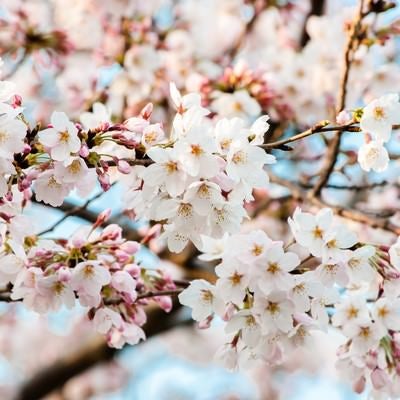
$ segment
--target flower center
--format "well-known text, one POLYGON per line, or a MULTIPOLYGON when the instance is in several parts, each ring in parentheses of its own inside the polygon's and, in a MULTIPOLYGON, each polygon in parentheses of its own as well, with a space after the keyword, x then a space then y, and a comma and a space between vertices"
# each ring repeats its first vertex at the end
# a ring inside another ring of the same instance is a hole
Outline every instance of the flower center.
POLYGON ((254 244, 254 245, 251 252, 254 256, 259 256, 263 251, 263 247, 262 245, 254 244))
POLYGON ((79 173, 81 169, 81 165, 79 161, 80 160, 74 160, 67 168, 70 173, 73 174, 77 174, 79 173))
POLYGON ((236 286, 240 284, 242 279, 243 275, 239 274, 236 270, 235 273, 229 278, 233 286, 236 286))
POLYGON ((177 162, 171 161, 168 162, 164 164, 166 170, 168 174, 172 174, 176 172, 178 169, 178 167, 177 162))
POLYGON ((279 313, 280 310, 279 305, 278 303, 270 302, 269 303, 266 309, 267 309, 267 311, 274 315, 275 314, 279 313))
POLYGON ((333 239, 327 242, 327 247, 330 249, 335 248, 337 247, 337 243, 336 239, 333 239))
POLYGON ((178 215, 185 218, 191 217, 193 213, 193 210, 191 205, 187 203, 183 203, 179 206, 178 211, 178 215))
POLYGON ((211 291, 209 290, 202 290, 201 293, 201 297, 203 301, 203 302, 208 303, 212 303, 213 297, 214 297, 211 291))
POLYGON ((197 157, 201 156, 203 153, 204 152, 200 145, 196 144, 192 144, 191 147, 191 154, 192 154, 197 157))
POLYGON ((150 145, 155 144, 155 143, 157 139, 157 132, 153 131, 152 131, 144 134, 144 139, 146 143, 150 145))
POLYGON ((384 306, 385 307, 378 308, 378 313, 377 313, 380 318, 384 318, 389 314, 389 310, 384 306))
POLYGON ((249 326, 254 326, 256 325, 256 321, 253 315, 250 315, 246 316, 246 325, 249 326))
POLYGON ((201 184, 198 190, 198 193, 199 197, 205 199, 209 199, 211 196, 209 188, 206 184, 201 184))
POLYGON ((233 155, 232 160, 235 164, 244 164, 246 161, 246 154, 242 151, 238 151, 233 155))
POLYGON ((61 186, 57 181, 53 175, 49 178, 47 186, 50 188, 57 189, 61 187, 61 186))
POLYGON ((370 337, 371 333, 370 328, 368 327, 361 327, 360 330, 359 336, 364 339, 368 339, 370 337))
POLYGON ((378 159, 379 157, 380 152, 377 148, 371 147, 373 148, 370 148, 367 154, 367 158, 371 161, 374 161, 378 159))
POLYGON ((6 132, 4 132, 0 131, 0 143, 5 143, 7 140, 9 136, 6 132))
POLYGON ((383 107, 378 106, 374 108, 373 113, 375 119, 377 120, 381 120, 385 118, 386 116, 386 115, 385 111, 383 107))
POLYGON ((91 278, 94 274, 94 269, 93 265, 86 265, 83 270, 83 274, 86 279, 91 278))
POLYGON ((280 269, 278 264, 275 262, 273 263, 269 263, 268 266, 267 271, 272 274, 276 274, 280 269))
POLYGON ((360 260, 356 258, 353 258, 348 261, 348 263, 349 267, 353 269, 358 268, 360 266, 361 262, 360 260))
POLYGON ((65 286, 62 282, 58 281, 56 282, 55 282, 52 288, 54 292, 56 295, 60 295, 63 291, 65 287, 65 286))
POLYGON ((64 131, 59 133, 59 141, 62 143, 67 143, 70 137, 69 133, 68 131, 64 131))
POLYGON ((347 314, 347 319, 352 319, 357 318, 359 310, 352 305, 347 309, 346 315, 347 314))
POLYGON ((312 232, 315 239, 321 239, 323 236, 323 230, 318 226, 316 226, 313 231, 314 232, 312 232))
POLYGON ((233 105, 233 110, 237 112, 242 112, 243 110, 243 105, 239 102, 234 102, 233 105))
POLYGON ((220 144, 222 150, 228 150, 232 142, 232 139, 225 139, 221 141, 220 144))

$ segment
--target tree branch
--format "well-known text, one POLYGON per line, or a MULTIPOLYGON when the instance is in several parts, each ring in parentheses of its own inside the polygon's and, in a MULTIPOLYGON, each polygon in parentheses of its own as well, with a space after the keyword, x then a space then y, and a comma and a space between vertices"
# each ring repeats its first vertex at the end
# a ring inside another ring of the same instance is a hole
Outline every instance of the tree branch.
MULTIPOLYGON (((56 209, 60 210, 65 212, 64 216, 57 221, 48 228, 42 231, 37 234, 39 236, 43 235, 52 231, 69 217, 72 216, 76 216, 80 217, 84 219, 89 219, 84 217, 83 216, 85 211, 90 204, 94 201, 98 199, 106 192, 102 191, 86 201, 83 205, 79 206, 72 206, 71 208, 71 203, 65 202, 60 207, 56 207, 56 209)), ((113 186, 116 184, 114 183, 111 185, 113 186)))
MULTIPOLYGON (((362 19, 364 16, 363 12, 364 0, 359 0, 358 10, 350 29, 347 40, 344 53, 342 77, 341 76, 340 87, 336 107, 336 114, 337 114, 344 109, 346 101, 347 89, 347 84, 352 60, 353 46, 356 41, 361 25, 362 19)), ((330 176, 333 171, 339 151, 340 147, 342 133, 341 131, 337 131, 329 144, 326 155, 325 160, 320 173, 319 178, 315 185, 309 194, 309 197, 315 197, 319 195, 323 187, 328 181, 330 176)))
POLYGON ((305 19, 300 40, 300 48, 304 48, 308 42, 310 38, 310 37, 307 31, 307 24, 310 17, 314 15, 316 16, 320 16, 323 14, 325 6, 325 0, 310 0, 310 10, 305 19))
POLYGON ((292 181, 289 181, 274 175, 270 175, 271 182, 275 183, 288 188, 291 192, 293 197, 294 198, 302 202, 308 202, 320 208, 329 207, 335 214, 347 219, 366 224, 372 228, 381 229, 394 234, 400 237, 400 227, 392 223, 386 218, 379 218, 368 215, 360 211, 331 205, 315 197, 309 197, 305 191, 304 191, 292 181))
POLYGON ((325 120, 319 122, 312 127, 298 134, 292 136, 288 138, 260 145, 261 148, 266 149, 278 149, 282 146, 302 139, 318 133, 328 132, 333 131, 341 131, 339 132, 348 131, 352 131, 359 132, 360 128, 354 126, 354 123, 352 123, 340 126, 336 126, 326 127, 331 121, 325 120))
MULTIPOLYGON (((20 388, 15 400, 31 400, 40 399, 57 389, 62 387, 67 381, 98 364, 111 360, 119 351, 109 347, 103 339, 96 339, 90 343, 86 343, 82 348, 75 352, 58 360, 53 364, 43 369, 37 373, 20 388)), ((167 331, 172 328, 186 324, 191 323, 189 319, 180 319, 178 313, 179 309, 177 306, 171 314, 166 314, 162 309, 153 309, 148 315, 148 320, 144 328, 146 335, 148 338, 163 332, 167 331)))

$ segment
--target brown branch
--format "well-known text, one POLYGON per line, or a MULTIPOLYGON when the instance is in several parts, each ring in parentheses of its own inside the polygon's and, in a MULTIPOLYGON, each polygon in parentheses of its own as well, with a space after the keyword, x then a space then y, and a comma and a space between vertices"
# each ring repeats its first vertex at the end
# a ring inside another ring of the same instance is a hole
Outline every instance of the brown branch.
POLYGON ((305 19, 300 39, 300 48, 304 48, 308 42, 310 38, 310 37, 307 31, 307 24, 310 17, 314 15, 319 16, 323 15, 324 10, 325 6, 325 0, 310 0, 310 8, 309 12, 305 18, 305 19))
MULTIPOLYGON (((336 114, 337 114, 344 109, 346 101, 347 89, 347 84, 352 61, 352 56, 355 49, 353 48, 359 33, 361 26, 362 19, 364 16, 363 12, 364 0, 359 0, 358 10, 349 31, 344 53, 342 76, 341 75, 340 86, 336 107, 336 114)), ((337 130, 329 144, 326 155, 325 160, 320 172, 319 177, 315 185, 309 194, 309 197, 315 197, 319 195, 323 187, 328 181, 330 176, 333 171, 339 151, 340 147, 342 132, 337 130)))
POLYGON ((228 52, 229 59, 232 60, 235 58, 241 49, 247 37, 251 34, 253 30, 258 17, 263 10, 264 10, 267 5, 265 2, 261 2, 259 5, 257 1, 254 7, 254 11, 252 16, 245 26, 245 28, 235 44, 228 52))
POLYGON ((19 69, 25 61, 27 57, 26 53, 24 51, 24 53, 17 62, 15 62, 7 73, 0 78, 3 80, 7 80, 13 77, 14 75, 19 69))
POLYGON ((331 208, 334 213, 340 216, 353 221, 363 223, 371 227, 371 228, 380 229, 390 232, 400 237, 400 227, 392 223, 386 218, 378 218, 370 216, 360 211, 351 209, 347 209, 343 207, 333 206, 326 203, 317 198, 313 198, 312 203, 320 208, 327 207, 331 208))
MULTIPOLYGON (((130 164, 129 165, 133 166, 138 165, 145 166, 149 165, 153 163, 153 160, 148 158, 140 159, 132 159, 122 158, 121 161, 125 161, 130 164)), ((107 167, 115 167, 116 165, 117 164, 113 161, 108 161, 105 163, 109 166, 107 167)))
MULTIPOLYGON (((77 216, 84 215, 84 212, 91 203, 99 198, 106 192, 102 191, 97 194, 91 198, 87 200, 84 204, 80 206, 76 206, 72 207, 63 205, 55 208, 65 212, 64 216, 57 221, 48 228, 42 231, 37 234, 38 236, 43 235, 52 231, 69 217, 72 216, 77 216)), ((113 182, 112 186, 116 184, 113 182)), ((88 218, 83 218, 86 219, 88 218)))
MULTIPOLYGON (((103 339, 97 339, 89 343, 85 343, 79 350, 61 358, 51 365, 39 371, 23 384, 16 397, 15 400, 31 400, 40 399, 57 389, 62 387, 67 381, 98 364, 106 362, 112 359, 118 352, 116 349, 108 347, 103 339)), ((178 326, 191 323, 190 319, 184 319, 180 318, 178 312, 180 307, 176 307, 172 313, 166 314, 162 309, 153 309, 148 314, 148 320, 144 327, 147 339, 148 338, 178 326)))
POLYGON ((394 234, 400 237, 400 227, 392 223, 386 218, 379 218, 370 216, 365 213, 358 210, 348 209, 344 207, 334 206, 327 203, 315 197, 310 198, 304 190, 303 190, 293 182, 284 179, 277 176, 271 175, 270 178, 271 182, 278 184, 287 188, 290 190, 294 198, 302 202, 308 202, 320 208, 329 207, 337 215, 356 222, 363 223, 373 228, 381 229, 394 234))
MULTIPOLYGON (((400 186, 398 183, 394 182, 389 182, 384 180, 380 182, 375 182, 363 185, 351 185, 353 186, 346 185, 328 184, 324 186, 324 188, 331 189, 340 190, 355 191, 359 191, 368 190, 380 187, 391 185, 398 187, 400 186)), ((300 182, 299 185, 303 188, 307 189, 311 189, 313 186, 312 184, 300 182)))
POLYGON ((263 144, 258 147, 265 149, 278 149, 282 146, 302 139, 308 137, 317 133, 321 133, 335 131, 339 131, 341 132, 346 131, 350 131, 359 132, 360 128, 357 127, 352 123, 340 126, 334 126, 328 127, 327 125, 331 122, 327 120, 324 120, 319 122, 312 127, 302 132, 285 139, 283 139, 273 142, 263 144))

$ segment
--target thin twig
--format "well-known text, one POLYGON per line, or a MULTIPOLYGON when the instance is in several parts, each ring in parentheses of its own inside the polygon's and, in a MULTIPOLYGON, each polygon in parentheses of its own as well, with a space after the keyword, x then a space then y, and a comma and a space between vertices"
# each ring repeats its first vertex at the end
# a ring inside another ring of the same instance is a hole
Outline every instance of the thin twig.
MULTIPOLYGON (((350 29, 347 40, 344 53, 343 67, 342 76, 340 82, 340 89, 338 94, 338 98, 336 106, 336 114, 337 114, 344 109, 346 101, 347 89, 347 84, 351 66, 354 44, 358 36, 364 14, 363 13, 364 0, 360 0, 358 10, 350 29)), ((318 196, 325 185, 328 181, 330 176, 333 171, 339 151, 341 141, 342 131, 337 131, 329 144, 326 154, 325 160, 321 170, 319 178, 309 194, 310 198, 318 196)))
POLYGON ((271 149, 278 148, 289 143, 297 141, 315 134, 320 133, 334 131, 341 131, 341 132, 349 130, 355 131, 359 132, 359 128, 354 126, 354 123, 352 123, 340 126, 334 126, 328 127, 327 125, 331 122, 324 120, 316 124, 312 127, 302 132, 285 139, 282 139, 277 141, 264 144, 258 146, 264 149, 271 149))
POLYGON ((15 74, 26 59, 26 54, 24 53, 17 62, 14 63, 10 69, 5 75, 1 77, 2 80, 6 80, 12 78, 14 74, 15 74))
MULTIPOLYGON (((37 234, 39 236, 43 235, 52 231, 63 222, 68 218, 71 216, 75 216, 78 213, 84 210, 94 201, 101 197, 105 192, 101 191, 93 197, 87 200, 83 205, 75 207, 66 212, 65 212, 64 216, 57 221, 48 228, 42 231, 37 234)), ((114 182, 112 186, 115 184, 114 182)))
POLYGON ((348 209, 344 207, 334 206, 327 203, 316 197, 309 197, 306 192, 293 182, 273 175, 270 175, 271 182, 278 184, 287 188, 291 191, 293 197, 303 202, 308 202, 320 208, 330 207, 334 213, 344 218, 365 224, 373 228, 381 229, 394 234, 400 237, 400 227, 392 223, 386 218, 378 218, 370 216, 358 210, 348 209))
POLYGON ((325 0, 310 0, 310 10, 306 17, 305 18, 303 27, 300 39, 300 48, 304 48, 308 42, 310 38, 310 37, 307 31, 307 24, 310 17, 314 15, 319 16, 323 14, 325 4, 325 0))

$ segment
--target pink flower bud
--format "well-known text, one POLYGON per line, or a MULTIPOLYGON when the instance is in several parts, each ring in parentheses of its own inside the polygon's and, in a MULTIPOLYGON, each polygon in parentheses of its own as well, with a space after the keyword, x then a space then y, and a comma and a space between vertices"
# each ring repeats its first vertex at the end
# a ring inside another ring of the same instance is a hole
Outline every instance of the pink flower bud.
POLYGON ((37 178, 40 172, 39 170, 35 169, 34 169, 30 171, 26 174, 26 179, 29 179, 31 182, 37 178))
POLYGON ((165 312, 170 312, 172 309, 173 305, 172 298, 169 296, 158 296, 160 297, 155 297, 154 299, 165 312))
POLYGON ((123 263, 127 262, 129 260, 130 256, 130 255, 123 251, 119 249, 118 248, 115 252, 115 256, 117 257, 118 262, 123 263))
POLYGON ((15 94, 12 100, 12 104, 11 104, 13 108, 16 108, 21 106, 22 104, 22 98, 21 96, 16 94, 16 96, 15 94))
POLYGON ((124 125, 129 131, 134 132, 142 132, 145 127, 149 125, 149 122, 143 118, 133 117, 131 118, 130 118, 124 122, 124 125))
POLYGON ((140 268, 137 264, 127 264, 125 267, 125 269, 132 277, 137 278, 140 276, 141 269, 140 268))
POLYGON ((124 292, 129 294, 133 296, 132 297, 136 298, 136 292, 135 290, 136 286, 136 282, 130 274, 126 271, 116 271, 112 276, 111 284, 116 290, 120 292, 124 292))
POLYGON ((366 360, 365 361, 368 368, 372 370, 376 368, 377 366, 377 354, 373 352, 369 352, 366 356, 366 360))
POLYGON ((100 226, 109 219, 110 216, 112 211, 110 208, 107 208, 99 214, 94 224, 93 228, 100 226))
POLYGON ((229 321, 231 319, 235 312, 235 307, 231 302, 226 308, 224 313, 222 317, 223 320, 225 321, 229 321))
POLYGON ((140 248, 140 244, 138 242, 132 241, 125 241, 120 247, 120 249, 129 254, 132 255, 138 252, 140 248))
POLYGON ((108 191, 110 188, 111 187, 110 178, 107 174, 100 174, 99 176, 98 174, 98 179, 101 186, 104 191, 108 191))
POLYGON ((77 248, 81 248, 85 244, 85 240, 84 239, 80 237, 77 237, 72 239, 72 243, 73 247, 77 248))
POLYGON ((88 157, 89 153, 89 149, 87 145, 86 144, 82 144, 81 149, 80 147, 79 155, 84 158, 88 157))
POLYGON ((136 307, 136 311, 133 317, 133 321, 138 325, 141 326, 147 321, 147 317, 146 313, 142 307, 136 307))
POLYGON ((44 257, 47 253, 48 255, 48 251, 44 249, 37 249, 34 254, 35 254, 35 257, 44 257))
POLYGON ((13 199, 13 193, 10 191, 8 191, 5 196, 4 196, 6 200, 11 202, 13 199))
POLYGON ((26 178, 21 180, 18 183, 18 189, 21 193, 22 192, 27 189, 30 188, 31 182, 27 179, 26 178))
POLYGON ((156 224, 148 230, 147 233, 140 243, 145 244, 149 242, 159 236, 161 231, 161 224, 156 224))
POLYGON ((105 132, 103 131, 108 131, 110 128, 110 123, 106 122, 102 122, 100 125, 99 130, 105 132))
POLYGON ((32 197, 33 193, 31 189, 30 188, 23 190, 23 197, 24 201, 29 201, 32 197))
POLYGON ((104 240, 109 240, 114 241, 121 238, 122 236, 122 228, 116 224, 111 224, 106 227, 103 231, 101 235, 101 239, 104 240))
POLYGON ((24 155, 29 154, 32 149, 30 145, 28 144, 24 144, 24 146, 23 151, 22 151, 24 155))
POLYGON ((149 120, 153 111, 153 104, 151 103, 149 103, 141 110, 140 115, 143 119, 148 120, 149 120))
POLYGON ((204 320, 199 322, 198 324, 198 328, 201 329, 207 329, 209 328, 213 318, 211 315, 204 320))
POLYGON ((373 387, 377 390, 379 390, 383 388, 389 384, 389 378, 386 372, 381 369, 377 368, 371 373, 371 380, 373 387))
POLYGON ((356 393, 361 394, 365 389, 366 384, 366 380, 364 376, 361 376, 360 378, 356 380, 353 384, 353 391, 356 393))
POLYGON ((336 118, 336 122, 340 125, 344 125, 348 124, 352 122, 352 116, 348 111, 344 110, 338 114, 336 118))
POLYGON ((129 174, 131 170, 131 167, 127 161, 123 160, 119 160, 117 166, 118 171, 123 174, 129 174))
POLYGON ((61 282, 69 282, 71 278, 71 272, 69 268, 62 268, 58 270, 58 277, 61 282))

